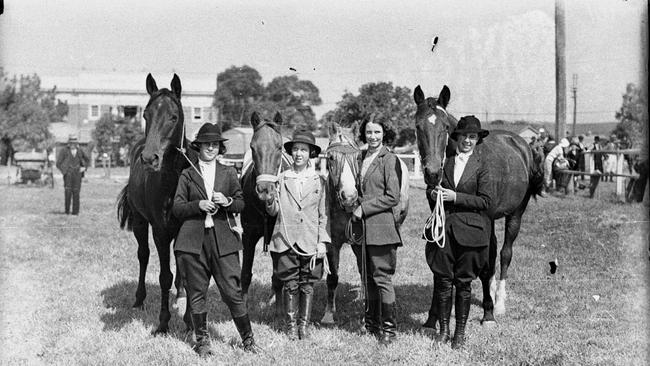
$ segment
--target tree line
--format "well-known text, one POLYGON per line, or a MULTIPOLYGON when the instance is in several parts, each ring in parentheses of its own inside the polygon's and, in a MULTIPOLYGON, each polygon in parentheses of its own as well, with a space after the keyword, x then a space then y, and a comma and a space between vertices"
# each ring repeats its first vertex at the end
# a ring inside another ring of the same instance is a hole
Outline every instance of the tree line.
MULTIPOLYGON (((412 126, 412 119, 415 112, 411 89, 385 81, 371 82, 362 85, 356 93, 346 90, 334 108, 325 113, 320 119, 316 118, 313 107, 323 104, 318 89, 312 81, 300 79, 297 75, 277 76, 265 85, 259 72, 249 65, 230 67, 217 75, 217 84, 213 104, 219 112, 218 119, 224 131, 237 126, 247 126, 251 113, 256 110, 263 115, 271 116, 277 111, 282 114, 287 132, 299 127, 317 131, 329 122, 336 122, 345 127, 355 128, 363 119, 374 113, 377 119, 384 121, 398 134, 396 145, 401 146, 415 141, 415 132, 412 126)), ((0 67, 0 138, 5 150, 45 149, 55 144, 48 128, 50 123, 63 121, 68 113, 68 104, 56 98, 56 87, 42 90, 38 74, 9 77, 0 67)), ((622 96, 622 107, 613 113, 619 123, 612 133, 620 137, 627 136, 639 146, 642 139, 643 123, 647 123, 648 117, 647 103, 638 87, 630 82, 622 96)), ((143 135, 139 125, 108 114, 100 118, 93 132, 94 145, 100 148, 100 152, 112 149, 118 139, 119 146, 132 145, 143 135)))

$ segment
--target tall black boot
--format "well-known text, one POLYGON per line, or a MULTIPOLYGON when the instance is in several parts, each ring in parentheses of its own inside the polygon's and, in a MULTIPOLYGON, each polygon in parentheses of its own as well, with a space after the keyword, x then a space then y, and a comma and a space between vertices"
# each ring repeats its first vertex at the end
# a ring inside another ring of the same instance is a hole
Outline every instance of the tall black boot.
POLYGON ((471 303, 471 283, 465 283, 461 284, 457 284, 456 289, 455 308, 456 326, 452 344, 452 349, 460 349, 465 343, 465 330, 471 303))
POLYGON ((244 351, 254 353, 260 353, 260 348, 256 344, 254 339, 250 321, 247 314, 240 317, 232 318, 241 337, 244 351))
POLYGON ((366 307, 364 317, 364 325, 366 330, 368 334, 372 335, 377 338, 379 338, 381 334, 379 314, 379 308, 381 304, 380 300, 374 299, 366 299, 366 307))
POLYGON ((201 357, 205 357, 215 355, 211 348, 210 342, 210 338, 207 326, 207 313, 201 313, 199 314, 192 314, 192 322, 194 327, 194 331, 196 340, 196 344, 193 348, 201 357))
POLYGON ((299 295, 297 289, 291 291, 286 288, 284 290, 283 303, 284 307, 285 323, 285 330, 291 341, 299 338, 298 332, 297 321, 297 317, 299 305, 299 295))
POLYGON ((309 338, 309 327, 310 317, 312 309, 313 297, 313 291, 307 291, 305 292, 301 291, 300 295, 298 319, 297 323, 298 325, 298 333, 299 339, 303 340, 309 338))
POLYGON ((450 338, 450 327, 449 327, 452 303, 452 280, 448 278, 443 278, 437 277, 434 281, 434 286, 438 288, 438 300, 437 302, 438 310, 437 310, 440 315, 440 331, 436 341, 443 342, 448 342, 450 338))
POLYGON ((379 343, 383 345, 388 345, 393 342, 396 338, 397 334, 397 329, 395 317, 394 312, 394 303, 381 303, 381 337, 379 343))

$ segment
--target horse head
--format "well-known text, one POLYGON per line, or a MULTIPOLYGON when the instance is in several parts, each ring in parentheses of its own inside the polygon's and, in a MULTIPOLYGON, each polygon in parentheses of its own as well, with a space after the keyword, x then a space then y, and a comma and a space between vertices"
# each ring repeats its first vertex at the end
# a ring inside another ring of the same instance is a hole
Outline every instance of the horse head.
POLYGON ((251 116, 251 124, 254 128, 254 132, 250 142, 253 164, 255 170, 257 174, 255 188, 259 199, 265 201, 273 198, 277 191, 278 177, 281 168, 283 151, 282 137, 280 132, 280 128, 282 123, 282 118, 280 114, 276 113, 273 121, 261 120, 257 112, 253 112, 251 116))
POLYGON ((358 193, 356 187, 356 179, 358 175, 358 158, 360 151, 354 139, 350 134, 351 130, 346 132, 338 123, 334 122, 329 126, 329 144, 326 152, 328 175, 331 187, 336 194, 339 204, 343 208, 347 210, 351 210, 358 199, 358 193))
POLYGON ((424 94, 419 85, 415 88, 414 95, 414 99, 417 106, 415 117, 417 140, 418 147, 424 173, 424 178, 426 185, 435 186, 440 183, 442 176, 442 170, 445 158, 449 135, 457 125, 457 121, 454 117, 447 113, 446 108, 449 102, 450 96, 450 89, 445 85, 437 98, 430 97, 425 98, 424 94))
POLYGON ((175 73, 171 82, 171 91, 165 88, 159 90, 154 79, 149 73, 146 79, 146 88, 150 98, 148 103, 144 110, 143 115, 146 121, 145 138, 145 144, 140 157, 146 167, 159 172, 164 162, 164 158, 172 148, 180 148, 182 143, 184 123, 183 109, 180 101, 181 93, 181 84, 180 79, 175 73))

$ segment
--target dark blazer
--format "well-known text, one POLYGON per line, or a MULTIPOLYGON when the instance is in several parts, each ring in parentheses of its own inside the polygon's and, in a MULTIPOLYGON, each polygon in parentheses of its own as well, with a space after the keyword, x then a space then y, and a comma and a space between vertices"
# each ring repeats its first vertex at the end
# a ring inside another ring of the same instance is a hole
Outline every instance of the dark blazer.
POLYGON ((64 175, 74 170, 78 171, 80 167, 89 167, 89 159, 84 150, 78 147, 76 156, 73 156, 68 146, 65 146, 60 152, 57 157, 56 166, 64 175))
MULTIPOLYGON (((174 245, 175 251, 187 252, 197 254, 201 254, 204 234, 206 213, 199 208, 199 201, 208 199, 201 176, 191 166, 183 171, 180 177, 175 196, 172 212, 179 220, 183 221, 182 225, 174 245)), ((243 195, 235 169, 216 162, 215 174, 214 191, 221 192, 227 197, 232 198, 232 203, 226 207, 219 207, 217 214, 213 215, 214 226, 219 256, 227 255, 242 249, 241 241, 231 230, 230 226, 235 224, 233 214, 242 212, 244 205, 243 195)))
MULTIPOLYGON (((400 167, 396 156, 383 146, 378 155, 368 168, 365 176, 360 176, 358 191, 360 195, 359 198, 363 212, 363 217, 365 221, 365 229, 366 245, 384 245, 395 244, 402 245, 401 237, 397 228, 392 208, 398 205, 400 201, 400 185, 398 171, 400 167)), ((367 150, 360 153, 359 168, 367 154, 367 150)))
MULTIPOLYGON (((444 167, 444 173, 441 184, 442 187, 454 190, 456 194, 456 202, 444 201, 446 224, 446 232, 452 235, 458 244, 470 247, 480 247, 489 245, 491 230, 491 220, 488 215, 495 193, 495 180, 490 178, 490 173, 483 162, 479 149, 475 149, 467 163, 457 186, 454 185, 454 176, 455 156, 449 156, 444 167)), ((426 193, 429 198, 433 187, 427 187, 426 193)))

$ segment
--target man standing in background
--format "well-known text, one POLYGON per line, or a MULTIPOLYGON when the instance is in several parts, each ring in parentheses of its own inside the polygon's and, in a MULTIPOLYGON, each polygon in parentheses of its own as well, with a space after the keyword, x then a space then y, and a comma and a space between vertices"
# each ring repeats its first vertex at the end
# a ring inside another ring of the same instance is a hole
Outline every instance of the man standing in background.
POLYGON ((75 135, 69 135, 68 146, 63 148, 59 154, 56 163, 56 167, 60 170, 63 175, 65 194, 65 213, 70 215, 70 204, 72 199, 72 215, 78 215, 79 211, 80 192, 82 176, 86 169, 89 163, 89 159, 83 150, 79 148, 78 139, 75 135))

